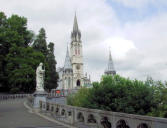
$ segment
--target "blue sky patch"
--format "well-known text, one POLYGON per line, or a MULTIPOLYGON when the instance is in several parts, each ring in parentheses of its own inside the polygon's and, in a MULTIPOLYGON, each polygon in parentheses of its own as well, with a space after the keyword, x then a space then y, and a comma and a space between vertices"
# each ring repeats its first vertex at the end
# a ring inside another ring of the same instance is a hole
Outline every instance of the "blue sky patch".
POLYGON ((158 14, 158 13, 167 12, 167 8, 166 5, 155 5, 151 4, 151 3, 146 6, 145 6, 141 8, 129 7, 125 6, 122 4, 112 0, 107 0, 107 3, 112 7, 116 14, 118 18, 123 23, 130 21, 132 22, 144 20, 146 18, 148 18, 158 14))

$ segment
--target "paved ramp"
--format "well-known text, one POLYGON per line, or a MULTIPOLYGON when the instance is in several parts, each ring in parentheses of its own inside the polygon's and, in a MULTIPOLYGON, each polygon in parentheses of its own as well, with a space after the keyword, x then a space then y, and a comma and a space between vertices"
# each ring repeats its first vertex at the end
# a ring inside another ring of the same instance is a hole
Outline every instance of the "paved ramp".
POLYGON ((8 100, 0 101, 0 128, 66 128, 66 127, 49 121, 40 117, 37 115, 33 113, 28 111, 24 106, 23 104, 24 100, 22 99, 14 100, 8 100))

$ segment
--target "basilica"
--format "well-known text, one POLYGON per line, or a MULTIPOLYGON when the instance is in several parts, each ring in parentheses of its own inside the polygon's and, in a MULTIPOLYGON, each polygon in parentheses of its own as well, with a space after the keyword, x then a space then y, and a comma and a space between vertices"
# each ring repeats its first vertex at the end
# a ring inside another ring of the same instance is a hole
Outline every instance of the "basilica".
POLYGON ((83 46, 81 39, 81 33, 78 26, 77 19, 76 15, 75 14, 74 20, 73 29, 71 33, 71 40, 70 47, 69 49, 67 45, 67 49, 66 54, 64 65, 63 67, 58 68, 58 70, 57 70, 59 75, 58 88, 56 89, 77 89, 81 87, 81 86, 85 86, 87 87, 91 85, 90 75, 88 79, 87 72, 84 76, 84 70, 83 65, 84 65, 83 61, 83 57, 82 44, 83 46))
MULTIPOLYGON (((83 44, 81 40, 81 31, 80 31, 78 26, 76 14, 75 15, 74 20, 73 29, 71 33, 71 40, 70 47, 69 49, 67 45, 66 55, 65 59, 64 66, 57 69, 59 76, 58 86, 57 89, 62 89, 66 90, 73 89, 78 89, 82 87, 83 86, 87 87, 91 87, 91 85, 90 74, 88 78, 87 73, 84 76, 84 71, 83 55, 82 46, 83 44)), ((109 58, 108 62, 107 67, 104 73, 106 75, 115 75, 116 73, 113 62, 111 54, 111 51, 109 51, 109 58)))

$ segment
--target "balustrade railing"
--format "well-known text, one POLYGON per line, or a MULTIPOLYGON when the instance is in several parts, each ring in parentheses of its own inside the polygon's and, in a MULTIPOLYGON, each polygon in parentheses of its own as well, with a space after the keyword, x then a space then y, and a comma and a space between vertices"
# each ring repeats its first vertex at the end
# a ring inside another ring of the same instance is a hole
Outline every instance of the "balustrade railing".
POLYGON ((33 95, 31 94, 3 94, 5 95, 0 95, 0 101, 11 99, 20 99, 33 95))
POLYGON ((163 118, 153 117, 137 115, 124 113, 115 112, 99 110, 95 109, 90 109, 79 107, 77 107, 66 105, 57 104, 52 102, 46 102, 40 101, 40 112, 47 112, 51 114, 55 119, 67 124, 78 127, 83 128, 81 127, 92 128, 167 128, 167 119, 163 118))

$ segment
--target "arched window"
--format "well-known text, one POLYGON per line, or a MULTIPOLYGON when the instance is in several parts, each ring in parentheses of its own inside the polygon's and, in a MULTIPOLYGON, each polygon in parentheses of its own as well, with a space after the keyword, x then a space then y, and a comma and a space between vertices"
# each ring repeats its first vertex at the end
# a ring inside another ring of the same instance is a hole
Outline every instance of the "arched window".
POLYGON ((80 84, 80 80, 77 80, 77 84, 76 82, 77 86, 80 86, 81 82, 80 84))

